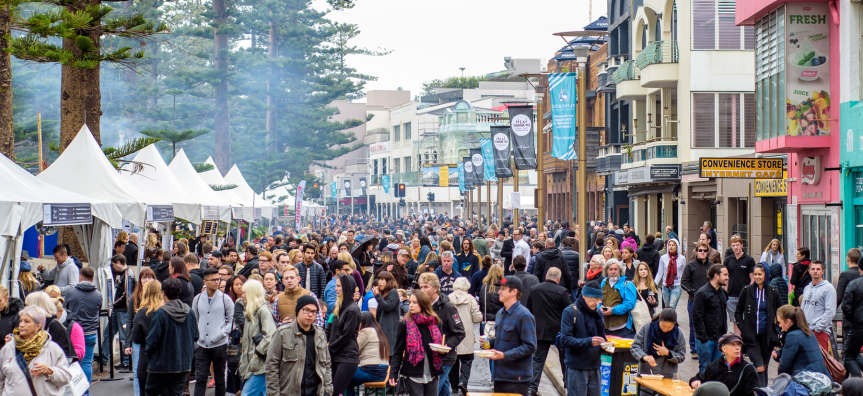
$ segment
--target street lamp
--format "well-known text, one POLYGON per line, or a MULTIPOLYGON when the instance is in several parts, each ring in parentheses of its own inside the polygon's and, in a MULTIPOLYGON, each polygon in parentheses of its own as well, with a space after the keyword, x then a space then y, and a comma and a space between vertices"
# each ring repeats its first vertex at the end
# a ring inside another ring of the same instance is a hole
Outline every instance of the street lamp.
POLYGON ((460 67, 461 75, 462 79, 464 76, 464 70, 467 68, 463 67, 460 67))

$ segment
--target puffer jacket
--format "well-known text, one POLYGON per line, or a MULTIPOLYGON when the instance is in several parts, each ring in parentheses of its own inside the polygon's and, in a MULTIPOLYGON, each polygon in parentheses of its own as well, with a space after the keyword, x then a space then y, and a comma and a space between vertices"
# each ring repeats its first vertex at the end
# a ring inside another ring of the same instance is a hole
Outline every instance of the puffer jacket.
MULTIPOLYGON (((770 265, 770 286, 774 288, 778 294, 780 306, 788 304, 788 284, 782 276, 783 264, 775 263, 770 265)), ((841 302, 841 296, 837 296, 841 302)))
POLYGON ((622 249, 627 247, 631 247, 635 252, 638 248, 637 244, 634 238, 630 237, 626 237, 619 247, 622 249))
POLYGON ((580 268, 579 252, 572 250, 572 247, 564 246, 561 250, 562 255, 565 263, 569 270, 571 278, 571 282, 570 289, 576 289, 578 285, 578 280, 580 280, 580 268))
POLYGON ((504 242, 499 239, 495 239, 495 240, 491 248, 490 247, 490 252, 493 259, 501 258, 501 249, 503 248, 503 244, 504 242))
POLYGON ((323 296, 327 282, 327 276, 322 266, 316 262, 312 262, 310 270, 310 278, 309 287, 306 287, 306 268, 304 262, 301 262, 295 265, 299 274, 300 280, 300 285, 316 295, 317 296, 323 296))
MULTIPOLYGON (((296 321, 279 329, 272 336, 265 363, 267 395, 294 396, 300 396, 306 356, 306 347, 307 337, 303 334, 296 321)), ((331 365, 326 336, 323 329, 313 326, 315 333, 314 339, 316 354, 315 371, 322 381, 317 392, 317 396, 322 396, 333 393, 331 365)))
POLYGON ((241 345, 242 353, 240 358, 239 373, 241 377, 244 381, 254 375, 266 374, 265 360, 273 336, 277 330, 272 314, 267 308, 266 304, 259 307, 250 320, 247 316, 241 341, 241 345), (253 341, 253 337, 263 332, 263 337, 256 347, 253 341))
MULTIPOLYGON (((53 372, 50 376, 40 375, 31 377, 37 396, 64 396, 65 388, 72 378, 64 351, 49 337, 48 341, 44 344, 40 353, 27 365, 30 370, 34 369, 36 364, 48 365, 53 372)), ((0 395, 5 396, 30 395, 30 391, 27 378, 17 363, 15 341, 13 340, 5 345, 0 352, 0 395)))
POLYGON ((842 310, 844 319, 848 321, 851 329, 863 329, 863 276, 849 283, 842 298, 840 306, 842 310))
POLYGON ((456 348, 456 353, 459 355, 472 354, 474 345, 476 341, 472 323, 480 323, 483 317, 478 304, 475 298, 466 292, 460 290, 456 290, 448 296, 451 303, 455 306, 462 321, 465 326, 466 332, 466 337, 460 342, 456 348))

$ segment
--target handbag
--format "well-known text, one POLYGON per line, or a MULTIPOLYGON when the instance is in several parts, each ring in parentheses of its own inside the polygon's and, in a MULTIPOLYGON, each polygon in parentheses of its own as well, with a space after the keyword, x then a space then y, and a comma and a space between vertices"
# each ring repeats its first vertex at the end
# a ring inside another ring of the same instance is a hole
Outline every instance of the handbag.
POLYGON ((80 396, 84 395, 89 388, 90 384, 87 380, 86 376, 81 366, 78 362, 73 362, 69 367, 69 371, 71 375, 71 379, 68 385, 74 396, 80 396))
POLYGON ((239 334, 239 330, 235 329, 230 332, 229 338, 229 343, 227 347, 227 362, 229 366, 233 366, 235 367, 239 365, 241 354, 241 346, 239 341, 240 337, 239 334))
POLYGON ((840 363, 827 352, 823 347, 819 347, 821 351, 822 356, 824 360, 824 364, 830 374, 832 378, 835 382, 840 383, 844 380, 846 374, 846 370, 841 362, 840 363))
POLYGON ((401 375, 399 375, 398 381, 396 386, 394 389, 394 396, 411 396, 409 387, 407 383, 408 377, 401 375))
POLYGON ((636 332, 640 329, 646 324, 651 322, 651 317, 648 305, 644 300, 640 294, 636 289, 637 300, 634 308, 630 312, 633 322, 633 328, 636 332))

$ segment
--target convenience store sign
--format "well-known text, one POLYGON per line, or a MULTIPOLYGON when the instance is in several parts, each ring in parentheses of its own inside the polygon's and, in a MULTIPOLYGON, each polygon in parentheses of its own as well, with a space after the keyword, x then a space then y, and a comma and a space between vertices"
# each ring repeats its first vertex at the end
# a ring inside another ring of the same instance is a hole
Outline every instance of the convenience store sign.
POLYGON ((700 177, 705 178, 747 178, 770 179, 778 179, 783 177, 783 159, 745 159, 723 158, 700 158, 700 177))

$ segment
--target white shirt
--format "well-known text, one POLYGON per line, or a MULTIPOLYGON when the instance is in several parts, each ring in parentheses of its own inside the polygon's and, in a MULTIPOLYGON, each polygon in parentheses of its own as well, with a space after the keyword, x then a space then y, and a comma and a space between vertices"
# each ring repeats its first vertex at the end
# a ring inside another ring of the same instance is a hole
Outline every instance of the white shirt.
POLYGON ((526 264, 530 262, 530 256, 531 254, 529 245, 523 240, 519 240, 515 242, 513 250, 513 258, 519 255, 523 256, 526 260, 526 264))

